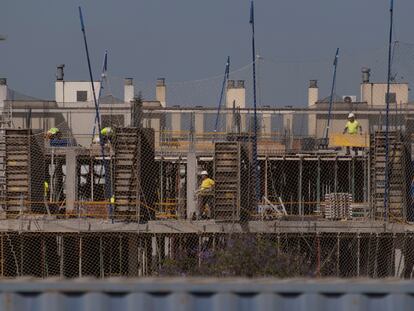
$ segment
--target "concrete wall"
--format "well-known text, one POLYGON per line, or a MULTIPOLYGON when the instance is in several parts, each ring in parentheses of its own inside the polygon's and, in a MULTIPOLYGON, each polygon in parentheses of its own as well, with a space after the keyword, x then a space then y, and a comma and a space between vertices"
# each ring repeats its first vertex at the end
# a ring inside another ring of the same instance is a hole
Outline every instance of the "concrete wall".
MULTIPOLYGON (((93 102, 93 95, 91 85, 91 83, 86 81, 65 81, 59 80, 55 82, 55 99, 58 104, 63 103, 72 103, 77 102, 77 91, 87 91, 87 101, 93 102)), ((94 88, 97 97, 99 92, 100 86, 100 82, 94 82, 94 88)))
MULTIPOLYGON (((367 102, 369 106, 385 106, 386 102, 387 84, 385 83, 361 83, 361 102, 367 102)), ((397 104, 404 104, 408 103, 408 99, 409 87, 407 83, 394 83, 390 85, 390 93, 396 93, 396 100, 397 104)))

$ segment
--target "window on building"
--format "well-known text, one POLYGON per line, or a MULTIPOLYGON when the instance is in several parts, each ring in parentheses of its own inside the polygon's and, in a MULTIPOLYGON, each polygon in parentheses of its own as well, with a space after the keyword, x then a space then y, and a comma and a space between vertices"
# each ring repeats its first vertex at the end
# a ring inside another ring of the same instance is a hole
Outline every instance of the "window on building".
MULTIPOLYGON (((389 95, 389 103, 394 103, 398 102, 396 100, 396 93, 394 93, 390 92, 389 95)), ((385 95, 385 102, 387 102, 387 92, 385 95)))
POLYGON ((87 91, 77 91, 77 101, 79 102, 83 102, 87 101, 87 91))
POLYGON ((107 127, 123 127, 125 126, 124 115, 102 115, 101 118, 102 128, 107 127))

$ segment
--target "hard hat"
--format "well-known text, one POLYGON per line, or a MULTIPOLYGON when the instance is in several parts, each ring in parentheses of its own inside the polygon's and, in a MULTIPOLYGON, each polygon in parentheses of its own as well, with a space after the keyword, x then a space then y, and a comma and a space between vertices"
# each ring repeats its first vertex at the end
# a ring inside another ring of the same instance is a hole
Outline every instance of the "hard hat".
POLYGON ((353 113, 349 113, 348 118, 348 119, 351 118, 355 118, 355 115, 353 113))
POLYGON ((204 175, 208 176, 208 172, 205 170, 201 172, 200 175, 204 175))

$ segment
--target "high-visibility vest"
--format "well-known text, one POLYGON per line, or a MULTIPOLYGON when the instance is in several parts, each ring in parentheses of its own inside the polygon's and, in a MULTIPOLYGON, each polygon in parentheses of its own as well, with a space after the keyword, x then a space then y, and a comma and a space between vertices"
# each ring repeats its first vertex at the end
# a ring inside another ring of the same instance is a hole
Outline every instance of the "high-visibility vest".
POLYGON ((357 134, 358 132, 358 130, 360 126, 358 121, 354 120, 354 122, 347 121, 349 122, 346 123, 347 133, 350 134, 357 134))
POLYGON ((204 190, 209 189, 213 187, 215 183, 213 179, 207 178, 203 180, 200 187, 203 191, 204 190))
POLYGON ((111 204, 114 204, 115 202, 115 196, 113 196, 115 195, 111 196, 110 201, 111 204))
POLYGON ((47 181, 44 181, 44 195, 46 196, 48 193, 49 189, 49 185, 47 181))

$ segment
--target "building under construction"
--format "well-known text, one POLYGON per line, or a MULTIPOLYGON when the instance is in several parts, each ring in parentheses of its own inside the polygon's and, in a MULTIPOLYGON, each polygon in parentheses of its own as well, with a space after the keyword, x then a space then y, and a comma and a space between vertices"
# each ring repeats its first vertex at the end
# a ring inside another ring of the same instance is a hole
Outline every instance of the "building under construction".
POLYGON ((259 126, 257 140, 257 172, 254 165, 250 108, 246 108, 244 81, 228 80, 224 106, 219 114, 214 108, 167 106, 165 79, 157 79, 155 100, 148 101, 136 98, 132 79, 125 79, 124 99, 107 96, 99 99, 102 127, 112 127, 113 135, 106 142, 96 141, 95 111, 89 82, 64 81, 63 66, 58 67, 55 101, 19 100, 7 98, 7 80, 0 80, 3 113, 0 141, 1 180, 0 277, 33 276, 95 277, 157 275, 166 260, 186 256, 196 259, 197 265, 203 265, 203 252, 223 247, 228 237, 253 235, 273 242, 277 251, 293 252, 302 257, 317 275, 327 276, 412 277, 414 266, 411 183, 411 149, 414 109, 408 102, 408 84, 391 84, 391 123, 387 147, 383 113, 387 85, 369 82, 369 71, 363 71, 360 102, 349 96, 335 101, 332 113, 331 134, 327 145, 323 135, 326 126, 328 101, 319 98, 317 81, 310 81, 308 108, 273 108, 265 106, 258 108, 259 126), (212 211, 209 219, 198 219, 199 199, 195 194, 200 182, 199 172, 206 170, 215 181, 208 208, 212 211), (350 111, 355 112, 364 134, 353 137, 341 134, 350 111), (221 127, 208 132, 210 115, 221 119, 221 127), (61 135, 53 140, 45 132, 53 127, 59 128, 61 135), (345 151, 347 146, 358 147, 348 155, 345 151))

